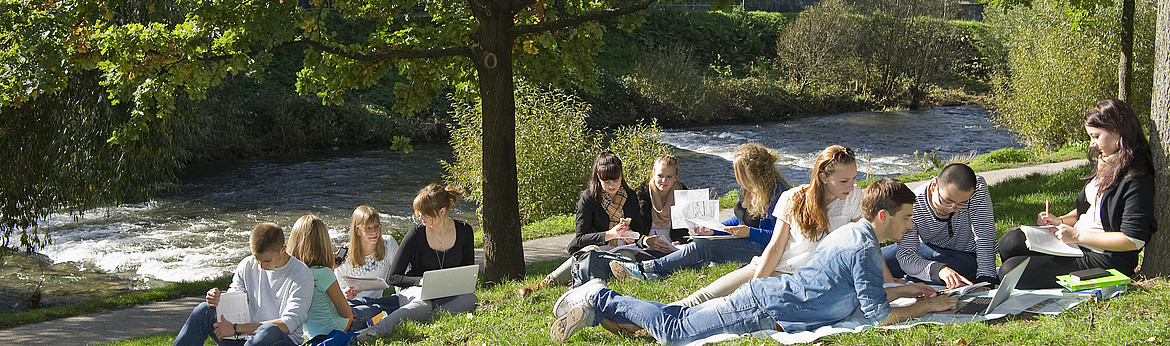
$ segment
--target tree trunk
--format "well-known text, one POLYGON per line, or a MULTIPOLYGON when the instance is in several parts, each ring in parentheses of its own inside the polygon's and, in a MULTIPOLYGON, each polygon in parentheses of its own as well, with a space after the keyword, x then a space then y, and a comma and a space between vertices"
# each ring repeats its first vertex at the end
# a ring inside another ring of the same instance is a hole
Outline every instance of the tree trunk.
POLYGON ((1170 229, 1170 0, 1158 0, 1154 69, 1154 83, 1152 93, 1151 115, 1153 126, 1150 132, 1154 167, 1156 174, 1155 201, 1155 215, 1160 231, 1155 233, 1146 248, 1141 271, 1143 275, 1149 277, 1170 275, 1170 233, 1166 230, 1170 229))
POLYGON ((1121 42, 1121 53, 1119 58, 1118 73, 1118 99, 1129 103, 1129 97, 1131 92, 1133 63, 1134 22, 1135 0, 1124 0, 1120 2, 1121 8, 1121 30, 1120 34, 1121 42))
POLYGON ((517 172, 515 152, 515 102, 511 51, 514 39, 510 31, 513 24, 507 1, 490 1, 488 11, 478 14, 480 54, 474 57, 478 72, 483 121, 482 143, 483 175, 482 207, 483 217, 485 269, 483 278, 485 283, 500 283, 505 280, 522 278, 525 272, 519 214, 517 172))

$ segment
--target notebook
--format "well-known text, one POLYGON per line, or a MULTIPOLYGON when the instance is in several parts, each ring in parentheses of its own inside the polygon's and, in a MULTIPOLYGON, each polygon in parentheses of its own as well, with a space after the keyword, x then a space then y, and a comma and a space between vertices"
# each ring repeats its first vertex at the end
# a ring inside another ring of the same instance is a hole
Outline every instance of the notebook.
POLYGON ((985 315, 989 313, 1009 299, 1031 258, 1024 261, 1018 266, 1004 276, 1001 284, 992 297, 985 296, 977 297, 970 297, 960 301, 957 310, 935 313, 941 315, 985 315))
POLYGON ((1020 230, 1026 235, 1026 244, 1029 250, 1056 256, 1073 257, 1083 257, 1084 253, 1079 247, 1065 243, 1056 237, 1053 232, 1055 228, 1054 226, 1041 226, 1037 227, 1031 226, 1020 226, 1020 230))
POLYGON ((478 280, 479 266, 475 264, 465 266, 443 269, 427 271, 423 273, 423 282, 421 299, 428 300, 470 293, 474 292, 478 280))
MULTIPOLYGON (((216 313, 221 316, 229 322, 234 323, 251 323, 251 318, 246 293, 241 291, 234 291, 232 292, 225 292, 220 295, 220 299, 216 309, 216 313)), ((224 338, 226 340, 247 340, 251 338, 251 335, 239 335, 239 338, 232 337, 224 338)))

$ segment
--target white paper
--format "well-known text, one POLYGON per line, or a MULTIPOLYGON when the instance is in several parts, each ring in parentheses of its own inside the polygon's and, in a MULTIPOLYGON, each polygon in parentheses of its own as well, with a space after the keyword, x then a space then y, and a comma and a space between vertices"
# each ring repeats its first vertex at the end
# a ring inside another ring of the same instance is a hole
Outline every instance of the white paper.
POLYGON ((953 297, 961 297, 965 295, 971 291, 977 288, 989 285, 991 283, 985 282, 981 282, 973 284, 959 287, 958 287, 948 292, 947 295, 953 297))
POLYGON ((355 289, 364 291, 371 290, 387 289, 389 286, 382 278, 361 278, 346 276, 342 276, 340 279, 344 282, 345 286, 355 289))
POLYGON ((695 190, 675 190, 675 199, 674 204, 671 208, 672 222, 671 228, 684 228, 693 229, 696 225, 686 219, 691 218, 708 220, 714 220, 718 222, 718 200, 710 200, 709 189, 697 189, 695 190))
MULTIPOLYGON (((225 292, 220 295, 220 300, 216 308, 216 313, 221 316, 229 322, 238 324, 247 323, 251 323, 251 318, 246 293, 241 291, 225 292)), ((242 339, 246 339, 250 337, 241 335, 242 339)))
POLYGON ((700 226, 713 230, 724 231, 726 226, 716 220, 691 218, 688 218, 687 221, 691 222, 693 225, 700 226))
POLYGON ((1053 226, 1036 227, 1030 226, 1020 226, 1020 230, 1026 235, 1026 245, 1030 250, 1043 253, 1057 256, 1074 257, 1083 257, 1085 253, 1077 247, 1072 246, 1058 239, 1052 231, 1053 226))

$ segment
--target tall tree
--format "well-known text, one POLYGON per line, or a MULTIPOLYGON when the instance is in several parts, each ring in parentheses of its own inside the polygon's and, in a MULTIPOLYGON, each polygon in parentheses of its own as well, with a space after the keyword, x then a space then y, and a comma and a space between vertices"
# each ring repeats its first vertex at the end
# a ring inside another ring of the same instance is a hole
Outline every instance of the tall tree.
POLYGON ((276 50, 303 49, 304 67, 298 74, 297 90, 302 93, 314 93, 327 103, 342 102, 345 91, 370 85, 391 71, 404 75, 409 82, 395 85, 396 111, 408 114, 422 110, 429 100, 453 87, 459 97, 478 97, 482 99, 484 179, 482 205, 487 282, 524 276, 517 196, 513 83, 517 69, 526 77, 558 86, 576 82, 590 89, 597 75, 591 58, 599 52, 604 27, 597 20, 622 16, 620 25, 628 30, 642 21, 640 13, 656 0, 362 0, 303 1, 265 0, 218 1, 206 0, 149 0, 122 2, 61 1, 4 2, 0 7, 0 41, 10 48, 0 58, 0 108, 17 109, 41 97, 60 97, 73 75, 93 70, 101 73, 101 83, 113 103, 128 103, 130 118, 120 124, 109 141, 128 146, 167 128, 162 126, 173 112, 177 96, 199 98, 230 74, 261 74, 276 50))
POLYGON ((1146 248, 1141 271, 1145 276, 1170 276, 1170 235, 1166 231, 1170 226, 1170 0, 1158 0, 1154 71, 1154 85, 1152 93, 1151 116, 1153 125, 1150 134, 1156 178, 1155 209, 1156 216, 1161 232, 1155 233, 1146 248))

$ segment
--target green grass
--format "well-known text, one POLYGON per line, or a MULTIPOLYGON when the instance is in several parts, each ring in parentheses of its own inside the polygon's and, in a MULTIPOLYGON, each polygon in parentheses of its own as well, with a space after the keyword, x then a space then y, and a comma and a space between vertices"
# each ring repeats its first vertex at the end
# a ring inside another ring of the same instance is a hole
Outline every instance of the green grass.
POLYGON ((66 305, 8 314, 0 314, 0 329, 20 325, 40 322, 84 314, 112 310, 145 304, 151 302, 171 300, 191 296, 202 296, 213 287, 226 288, 230 282, 230 276, 213 280, 173 284, 165 287, 133 292, 123 293, 107 297, 93 299, 66 305))
MULTIPOLYGON (((1153 338, 1155 344, 1170 339, 1170 285, 1164 277, 1135 282, 1126 294, 1105 302, 1086 302, 1058 316, 1017 315, 994 321, 940 326, 920 326, 899 330, 870 330, 854 334, 839 334, 821 339, 815 344, 866 345, 1038 344, 1059 345, 1142 344, 1153 338)), ((475 344, 549 345, 548 328, 554 320, 551 314, 552 305, 566 287, 547 288, 528 297, 518 297, 518 288, 537 282, 563 260, 551 260, 528 265, 527 279, 478 290, 480 308, 473 313, 453 316, 445 315, 430 324, 407 322, 392 334, 370 342, 375 345, 422 344, 426 345, 475 344)), ((1033 223, 1045 199, 1049 199, 1053 210, 1062 211, 1072 209, 1075 193, 1084 185, 1081 179, 1087 172, 1087 167, 1077 167, 1051 175, 1035 174, 1002 182, 991 187, 998 227, 1001 233, 1011 226, 1033 223)), ((660 282, 613 282, 609 286, 622 294, 667 302, 680 299, 733 269, 736 265, 721 265, 697 270, 683 270, 660 282)), ((611 345, 655 345, 655 341, 647 336, 627 339, 612 335, 599 328, 588 328, 572 336, 568 343, 578 345, 604 344, 611 345)), ((168 345, 175 332, 158 336, 130 340, 132 345, 168 345)), ((718 344, 722 345, 748 345, 771 344, 768 340, 742 338, 718 344)))

